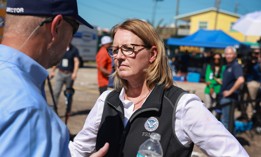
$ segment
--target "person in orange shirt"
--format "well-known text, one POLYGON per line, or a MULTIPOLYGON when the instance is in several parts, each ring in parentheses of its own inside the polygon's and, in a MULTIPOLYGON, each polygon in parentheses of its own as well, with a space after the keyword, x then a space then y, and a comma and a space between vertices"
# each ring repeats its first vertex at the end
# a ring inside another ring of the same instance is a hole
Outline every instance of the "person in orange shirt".
POLYGON ((98 85, 100 94, 107 90, 109 81, 109 77, 112 71, 112 58, 108 55, 107 48, 111 46, 112 41, 111 37, 107 36, 103 36, 101 39, 101 46, 96 56, 97 71, 98 85))

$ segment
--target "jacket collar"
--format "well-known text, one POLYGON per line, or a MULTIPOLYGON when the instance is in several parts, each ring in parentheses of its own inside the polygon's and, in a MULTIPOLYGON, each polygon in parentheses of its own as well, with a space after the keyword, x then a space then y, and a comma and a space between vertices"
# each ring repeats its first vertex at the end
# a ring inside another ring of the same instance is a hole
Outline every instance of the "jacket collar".
POLYGON ((163 85, 156 85, 149 96, 148 97, 146 101, 144 103, 141 109, 152 109, 158 111, 159 111, 161 107, 161 103, 164 95, 164 90, 163 85))
MULTIPOLYGON (((159 111, 161 107, 161 103, 164 95, 164 89, 163 85, 156 85, 144 103, 140 110, 152 110, 159 111)), ((120 96, 119 98, 120 92, 115 91, 108 95, 107 100, 107 101, 110 105, 114 106, 114 108, 123 113, 123 109, 122 111, 123 105, 121 101, 120 100, 120 96)))

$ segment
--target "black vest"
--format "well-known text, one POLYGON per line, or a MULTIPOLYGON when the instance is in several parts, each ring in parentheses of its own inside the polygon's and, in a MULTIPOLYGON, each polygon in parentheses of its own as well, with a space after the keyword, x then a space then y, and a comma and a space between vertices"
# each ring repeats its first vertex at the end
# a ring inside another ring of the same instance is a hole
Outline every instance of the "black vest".
POLYGON ((162 85, 157 85, 153 90, 141 108, 136 111, 131 117, 125 128, 124 127, 123 122, 124 116, 123 105, 119 99, 119 92, 113 91, 108 95, 106 99, 100 127, 97 135, 96 146, 97 150, 101 148, 106 142, 109 142, 110 146, 106 157, 136 157, 136 155, 140 145, 146 140, 148 139, 151 132, 155 132, 160 134, 161 138, 160 142, 163 149, 164 157, 185 157, 190 156, 193 149, 193 144, 189 147, 183 146, 176 137, 175 130, 172 125, 176 119, 176 115, 175 117, 177 103, 180 98, 185 91, 180 88, 173 86, 166 90, 165 91, 162 85))

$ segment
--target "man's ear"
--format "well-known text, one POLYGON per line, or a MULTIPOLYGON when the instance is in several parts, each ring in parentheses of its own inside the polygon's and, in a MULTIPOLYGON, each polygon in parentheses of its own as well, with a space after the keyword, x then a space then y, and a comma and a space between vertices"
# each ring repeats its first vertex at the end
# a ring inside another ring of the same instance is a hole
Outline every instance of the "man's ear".
POLYGON ((149 61, 151 63, 152 63, 156 60, 158 52, 157 47, 156 46, 152 46, 150 54, 151 54, 149 61))
POLYGON ((58 33, 62 23, 61 23, 63 18, 62 15, 59 15, 55 16, 51 24, 51 33, 53 37, 53 38, 57 36, 58 33))

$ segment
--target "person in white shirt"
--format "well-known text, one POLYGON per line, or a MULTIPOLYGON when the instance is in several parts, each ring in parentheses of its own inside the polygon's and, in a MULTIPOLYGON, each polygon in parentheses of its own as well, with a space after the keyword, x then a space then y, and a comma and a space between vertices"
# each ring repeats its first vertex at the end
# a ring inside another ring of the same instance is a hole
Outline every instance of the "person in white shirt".
POLYGON ((72 156, 88 156, 102 147, 107 142, 111 145, 106 155, 112 157, 118 156, 131 157, 136 156, 140 145, 147 139, 152 132, 158 132, 161 136, 161 143, 163 150, 165 156, 190 156, 192 152, 194 144, 198 146, 201 150, 209 156, 248 156, 248 154, 235 138, 225 128, 207 109, 202 102, 196 95, 187 93, 183 90, 173 85, 172 75, 167 60, 164 45, 151 25, 141 20, 135 19, 129 19, 114 27, 112 32, 113 42, 112 46, 108 49, 108 53, 112 56, 115 64, 115 71, 114 75, 115 90, 111 91, 105 91, 98 99, 88 116, 82 129, 70 143, 69 148, 72 156))

